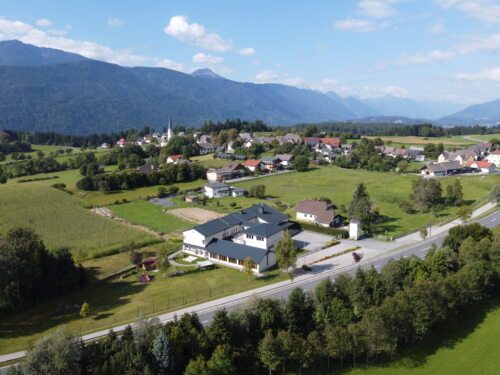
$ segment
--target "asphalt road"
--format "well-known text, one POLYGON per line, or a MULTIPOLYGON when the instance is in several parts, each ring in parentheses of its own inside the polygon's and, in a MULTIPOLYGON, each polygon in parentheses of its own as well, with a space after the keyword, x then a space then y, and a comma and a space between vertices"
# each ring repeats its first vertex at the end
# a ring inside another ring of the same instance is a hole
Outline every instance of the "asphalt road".
MULTIPOLYGON (((447 235, 447 231, 413 245, 405 246, 386 252, 378 256, 374 257, 341 267, 329 267, 296 279, 292 282, 288 281, 221 298, 216 300, 182 309, 172 312, 158 315, 160 322, 165 323, 186 312, 196 312, 204 325, 210 322, 215 312, 220 309, 225 308, 229 311, 240 309, 246 307, 250 301, 256 297, 263 298, 284 298, 295 288, 301 288, 305 290, 313 290, 318 283, 328 277, 334 280, 336 276, 344 273, 354 274, 359 266, 365 269, 374 266, 378 271, 392 259, 399 259, 403 257, 417 256, 422 259, 434 243, 439 248, 447 235)), ((500 220, 500 210, 496 211, 478 220, 473 220, 484 226, 490 228, 496 227, 500 220)), ((26 352, 16 352, 0 356, 0 363, 23 358, 26 352)), ((91 341, 106 335, 110 330, 105 330, 82 336, 84 341, 91 341)), ((122 331, 127 325, 122 325, 112 329, 117 332, 122 331)), ((0 368, 0 374, 4 373, 0 368)))

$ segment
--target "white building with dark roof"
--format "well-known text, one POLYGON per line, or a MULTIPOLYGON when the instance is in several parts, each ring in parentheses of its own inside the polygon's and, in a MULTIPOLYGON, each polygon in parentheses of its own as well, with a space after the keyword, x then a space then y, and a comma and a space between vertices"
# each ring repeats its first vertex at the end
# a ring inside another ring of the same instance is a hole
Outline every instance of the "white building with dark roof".
POLYGON ((316 200, 305 200, 298 203, 295 208, 297 220, 301 221, 305 221, 317 224, 326 227, 333 227, 339 225, 341 221, 341 217, 335 211, 332 204, 324 201, 316 200))
POLYGON ((284 233, 291 225, 288 221, 288 216, 273 208, 261 203, 215 220, 210 221, 183 232, 183 250, 188 253, 202 257, 214 262, 242 270, 245 259, 250 257, 253 263, 254 272, 261 272, 275 265, 276 261, 275 247, 278 241, 283 237, 284 233))

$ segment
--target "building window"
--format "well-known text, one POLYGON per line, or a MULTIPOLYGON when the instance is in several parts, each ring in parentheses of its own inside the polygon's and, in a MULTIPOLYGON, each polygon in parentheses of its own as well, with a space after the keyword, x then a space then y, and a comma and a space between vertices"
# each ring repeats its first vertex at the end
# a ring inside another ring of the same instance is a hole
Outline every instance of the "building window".
POLYGON ((229 262, 235 264, 237 263, 236 259, 232 258, 229 258, 229 262))
POLYGON ((254 263, 252 263, 252 269, 257 269, 257 265, 254 263))
POLYGON ((219 255, 219 260, 226 261, 227 261, 227 256, 225 256, 219 255))
POLYGON ((255 237, 253 236, 254 235, 248 234, 246 236, 247 239, 252 239, 255 237))
POLYGON ((243 265, 244 263, 244 261, 240 260, 238 260, 238 265, 243 265))
POLYGON ((260 236, 256 236, 256 240, 259 241, 264 241, 264 237, 260 236))

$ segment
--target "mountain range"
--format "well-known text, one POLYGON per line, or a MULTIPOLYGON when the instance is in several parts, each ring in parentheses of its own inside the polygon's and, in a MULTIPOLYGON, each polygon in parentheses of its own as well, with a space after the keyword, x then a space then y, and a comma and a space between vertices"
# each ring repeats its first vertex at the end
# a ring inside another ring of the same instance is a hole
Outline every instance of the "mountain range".
MULTIPOLYGON (((259 84, 233 81, 222 77, 207 69, 201 69, 189 74, 163 68, 139 67, 130 68, 91 59, 75 54, 48 48, 42 48, 15 41, 0 42, 0 128, 36 131, 53 131, 69 134, 86 134, 98 132, 109 132, 148 125, 159 129, 165 127, 168 116, 172 116, 175 123, 199 127, 205 120, 222 121, 231 118, 250 120, 259 119, 271 125, 285 125, 331 121, 389 121, 397 123, 408 122, 402 118, 437 118, 460 109, 448 103, 425 103, 403 98, 388 96, 370 99, 361 99, 354 97, 342 97, 333 92, 326 93, 279 84, 259 84)), ((443 118, 443 121, 460 123, 493 122, 500 121, 499 101, 473 106, 443 118)))

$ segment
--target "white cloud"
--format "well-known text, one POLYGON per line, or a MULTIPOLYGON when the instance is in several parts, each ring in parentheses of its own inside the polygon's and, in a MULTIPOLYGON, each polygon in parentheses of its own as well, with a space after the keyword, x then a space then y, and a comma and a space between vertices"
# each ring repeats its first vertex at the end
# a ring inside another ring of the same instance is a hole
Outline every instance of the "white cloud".
POLYGON ((114 50, 109 47, 90 41, 80 41, 61 36, 54 36, 46 32, 20 21, 12 21, 0 18, 0 40, 6 40, 17 39, 25 43, 32 44, 38 46, 58 49, 79 54, 89 58, 96 59, 123 65, 137 65, 157 62, 159 59, 153 57, 134 54, 127 50, 114 50))
POLYGON ((35 23, 37 26, 44 27, 48 27, 52 26, 52 21, 48 20, 50 19, 43 18, 42 19, 38 19, 35 23))
POLYGON ((437 20, 430 28, 429 31, 434 34, 441 34, 445 31, 445 27, 443 22, 441 20, 437 20))
POLYGON ((439 5, 444 9, 455 8, 473 18, 477 19, 486 23, 500 23, 500 5, 491 0, 436 0, 439 5))
POLYGON ((492 51, 500 49, 500 34, 495 34, 485 37, 478 37, 471 40, 461 45, 458 50, 461 54, 465 54, 483 51, 492 51))
POLYGON ((351 18, 342 20, 338 20, 334 22, 334 28, 344 31, 350 31, 363 33, 366 32, 371 32, 383 29, 387 27, 390 23, 386 21, 380 23, 361 19, 351 18))
POLYGON ((170 69, 183 72, 189 72, 190 70, 183 65, 169 59, 162 59, 158 61, 157 60, 156 66, 159 67, 170 69))
POLYGON ((475 73, 461 73, 456 75, 456 78, 460 80, 477 81, 491 81, 495 82, 500 83, 500 66, 496 67, 493 67, 485 69, 475 73))
POLYGON ((329 78, 324 78, 322 81, 323 84, 328 85, 335 85, 339 82, 335 79, 329 78))
POLYGON ((223 63, 222 62, 225 60, 221 57, 202 53, 198 53, 193 56, 192 60, 194 63, 203 64, 210 64, 210 65, 223 63))
POLYGON ((48 32, 47 33, 51 35, 58 36, 63 36, 67 34, 68 30, 66 29, 50 29, 46 31, 48 32))
POLYGON ((363 16, 379 19, 384 18, 395 16, 397 12, 392 6, 393 3, 398 2, 395 0, 361 0, 358 4, 358 13, 363 16))
POLYGON ((265 83, 265 82, 269 83, 270 82, 276 82, 276 79, 278 78, 278 74, 271 70, 266 70, 258 73, 255 78, 257 82, 265 83))
POLYGON ((424 53, 408 54, 406 53, 402 54, 398 60, 398 65, 408 66, 409 65, 424 65, 440 61, 446 61, 452 59, 455 55, 455 53, 451 51, 446 51, 434 50, 429 52, 424 53))
POLYGON ((215 33, 211 33, 206 31, 203 25, 196 23, 189 23, 186 16, 178 15, 171 18, 168 24, 164 29, 165 33, 181 41, 190 43, 211 51, 225 52, 233 49, 232 43, 224 39, 219 35, 215 33))
POLYGON ((248 56, 256 54, 256 52, 254 48, 250 47, 246 47, 246 48, 239 49, 238 52, 241 55, 248 56))
POLYGON ((405 97, 409 97, 410 93, 406 89, 399 87, 395 86, 377 87, 364 86, 363 91, 367 97, 377 97, 381 96, 388 95, 405 98, 405 97))
POLYGON ((112 28, 120 28, 125 24, 120 19, 116 18, 109 18, 107 21, 107 25, 112 28))

